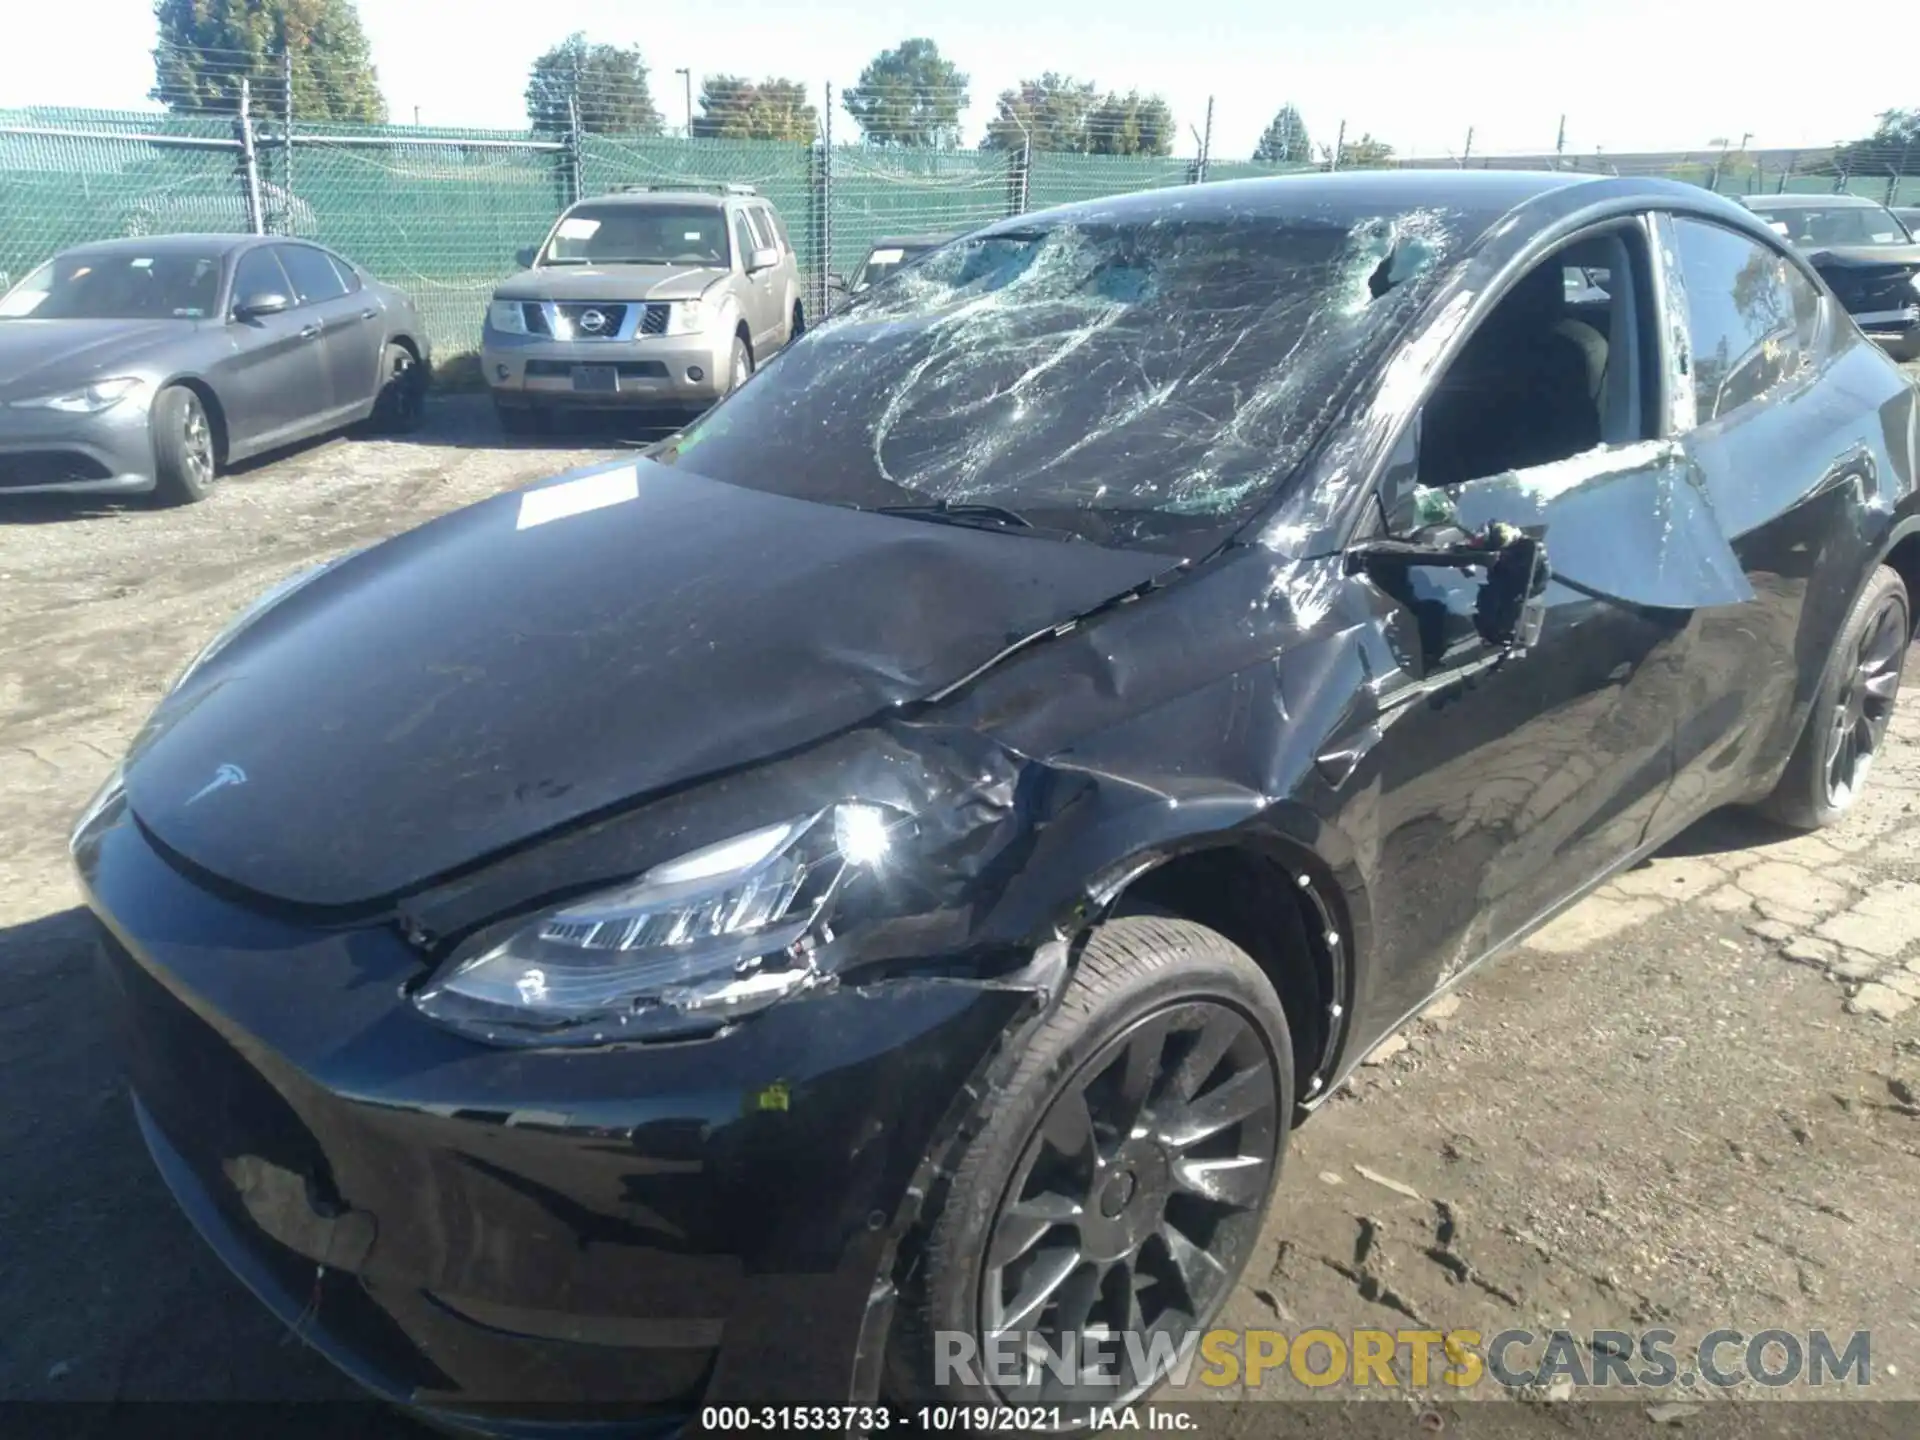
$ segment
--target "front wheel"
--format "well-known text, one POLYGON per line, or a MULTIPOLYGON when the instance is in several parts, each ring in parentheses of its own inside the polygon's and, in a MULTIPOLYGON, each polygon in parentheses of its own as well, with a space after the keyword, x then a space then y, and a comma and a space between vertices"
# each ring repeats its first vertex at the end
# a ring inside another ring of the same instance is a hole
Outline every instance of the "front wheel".
POLYGON ((217 470, 217 455, 212 426, 200 396, 184 385, 169 386, 156 397, 149 417, 155 463, 156 495, 165 504, 185 504, 201 500, 212 486, 217 470))
POLYGON ((424 417, 426 385, 425 373, 413 352, 403 345, 389 343, 384 350, 381 363, 381 384, 372 418, 376 429, 383 433, 403 434, 416 430, 424 417))
POLYGON ((728 393, 738 389, 752 376, 754 365, 751 348, 745 336, 735 335, 730 362, 728 393))
POLYGON ((1814 698, 1803 734, 1774 792, 1758 808, 1770 818, 1795 829, 1812 830, 1834 824, 1853 807, 1883 746, 1897 699, 1904 661, 1912 632, 1910 597, 1898 573, 1886 565, 1875 570, 1835 639, 1827 674, 1814 698))
POLYGON ((1011 1082, 980 1100, 979 1133, 969 1142, 930 1223, 922 1263, 889 1348, 889 1388, 899 1398, 968 1404, 1128 1404, 1159 1384, 1180 1350, 1214 1320, 1254 1249, 1280 1165, 1293 1106, 1293 1059, 1285 1015, 1269 979, 1245 953, 1205 926, 1139 914, 1113 920, 1094 931, 1061 1001, 1024 1049, 1011 1082))

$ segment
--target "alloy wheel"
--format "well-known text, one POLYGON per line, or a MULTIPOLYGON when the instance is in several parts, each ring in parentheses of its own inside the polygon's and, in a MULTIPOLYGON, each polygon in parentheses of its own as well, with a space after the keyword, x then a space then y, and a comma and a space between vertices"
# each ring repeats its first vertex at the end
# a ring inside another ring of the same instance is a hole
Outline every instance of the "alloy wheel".
POLYGON ((1860 794, 1886 733, 1895 706, 1908 639, 1908 613, 1898 594, 1888 595, 1866 623, 1828 720, 1823 770, 1830 804, 1837 809, 1848 807, 1860 794))
POLYGON ((1051 1104, 1014 1173, 989 1237, 979 1314, 984 1356, 1010 1353, 1023 1383, 997 1387, 1010 1398, 1037 1403, 1083 1399, 1125 1404, 1160 1379, 1179 1346, 1218 1312, 1254 1243, 1284 1135, 1274 1059, 1264 1039, 1240 1010, 1224 1002, 1197 999, 1148 1014, 1105 1045, 1051 1104))
POLYGON ((204 487, 213 481, 215 467, 213 438, 204 407, 197 403, 187 405, 183 422, 183 444, 181 458, 189 478, 196 487, 204 487))

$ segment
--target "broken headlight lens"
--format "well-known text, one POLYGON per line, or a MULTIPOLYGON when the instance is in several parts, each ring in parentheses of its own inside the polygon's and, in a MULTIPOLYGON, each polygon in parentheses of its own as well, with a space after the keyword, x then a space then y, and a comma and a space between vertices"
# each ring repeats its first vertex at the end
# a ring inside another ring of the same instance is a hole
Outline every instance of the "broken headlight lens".
POLYGON ((805 988, 819 977, 814 951, 831 936, 827 924, 839 893, 852 872, 884 866, 908 817, 885 806, 843 803, 804 817, 754 830, 655 867, 628 884, 595 893, 518 924, 507 933, 488 932, 455 953, 414 999, 425 1015, 482 1039, 525 1043, 603 1043, 709 1031, 805 988))

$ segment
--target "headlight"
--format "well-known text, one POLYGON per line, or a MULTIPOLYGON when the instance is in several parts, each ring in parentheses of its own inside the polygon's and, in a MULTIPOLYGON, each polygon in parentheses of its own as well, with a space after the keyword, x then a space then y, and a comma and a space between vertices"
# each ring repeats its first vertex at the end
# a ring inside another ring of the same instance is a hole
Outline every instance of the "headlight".
POLYGON ((40 409, 79 414, 95 414, 112 407, 141 387, 142 381, 133 377, 121 377, 98 381, 76 390, 11 402, 17 407, 40 409))
POLYGON ((497 332, 511 334, 528 334, 522 302, 495 300, 488 305, 488 326, 497 332))
POLYGON ((481 936, 454 954, 414 998, 421 1011, 436 1020, 485 1039, 590 1044, 710 1031, 806 987, 819 977, 814 951, 832 938, 828 923, 837 897, 850 873, 883 865, 907 816, 875 805, 843 803, 804 817, 754 830, 655 867, 631 882, 481 936))
POLYGON ((710 318, 710 311, 701 299, 670 301, 668 320, 665 334, 670 335, 685 335, 702 333, 710 318))

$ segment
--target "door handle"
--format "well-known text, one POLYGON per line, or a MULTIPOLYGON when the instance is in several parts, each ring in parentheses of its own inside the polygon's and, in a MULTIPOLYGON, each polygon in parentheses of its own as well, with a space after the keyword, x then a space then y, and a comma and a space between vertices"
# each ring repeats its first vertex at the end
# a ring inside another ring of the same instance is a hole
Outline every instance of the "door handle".
POLYGON ((378 317, 378 310, 369 308, 360 313, 363 320, 372 320, 378 317))
POLYGON ((322 326, 318 323, 312 323, 299 330, 299 338, 312 338, 318 336, 321 332, 322 326))

